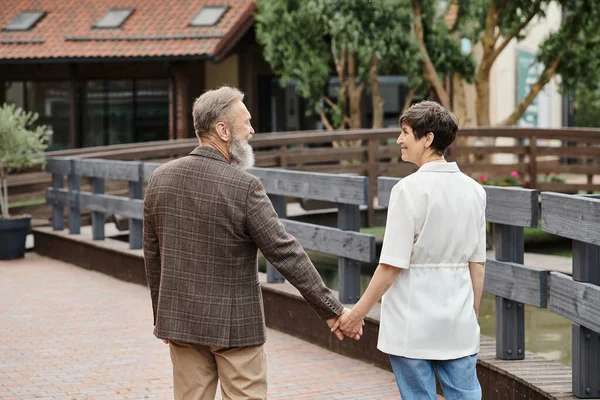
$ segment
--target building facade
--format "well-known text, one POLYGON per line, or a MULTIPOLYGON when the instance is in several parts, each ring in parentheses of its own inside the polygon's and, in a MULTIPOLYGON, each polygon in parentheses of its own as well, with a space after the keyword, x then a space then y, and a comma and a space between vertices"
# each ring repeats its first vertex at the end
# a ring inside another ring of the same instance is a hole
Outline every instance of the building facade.
POLYGON ((253 22, 254 0, 234 0, 226 2, 181 0, 174 2, 132 0, 108 3, 103 1, 47 0, 37 1, 5 0, 0 12, 0 103, 13 103, 40 115, 38 123, 48 125, 53 132, 51 149, 59 149, 193 137, 191 110, 194 99, 206 90, 226 84, 240 87, 246 94, 246 103, 255 119, 259 118, 259 82, 272 74, 254 38, 253 22))

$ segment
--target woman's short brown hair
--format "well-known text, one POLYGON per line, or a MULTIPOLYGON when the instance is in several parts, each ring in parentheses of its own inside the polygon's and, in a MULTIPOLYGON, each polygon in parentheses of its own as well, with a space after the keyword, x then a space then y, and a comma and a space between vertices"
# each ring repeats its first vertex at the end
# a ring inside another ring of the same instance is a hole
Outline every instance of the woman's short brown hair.
POLYGON ((442 155, 455 139, 459 122, 456 116, 436 102, 432 101, 422 101, 408 108, 399 118, 399 127, 408 126, 411 128, 416 138, 420 139, 430 132, 434 133, 434 139, 430 147, 442 155))

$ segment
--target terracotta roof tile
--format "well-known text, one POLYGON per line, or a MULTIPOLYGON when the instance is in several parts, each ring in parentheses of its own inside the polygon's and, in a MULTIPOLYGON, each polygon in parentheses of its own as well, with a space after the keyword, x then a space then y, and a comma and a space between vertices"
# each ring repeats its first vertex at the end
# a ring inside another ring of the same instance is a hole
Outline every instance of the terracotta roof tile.
POLYGON ((0 30, 9 24, 16 15, 23 11, 32 10, 46 11, 47 15, 29 31, 0 31, 0 60, 15 59, 73 59, 106 57, 115 58, 206 56, 212 57, 228 44, 229 40, 239 39, 238 31, 246 28, 251 21, 255 5, 254 0, 179 0, 173 1, 153 0, 1 0, 0 15, 0 30), (204 5, 226 5, 228 9, 215 27, 190 27, 189 23, 204 5), (111 8, 135 8, 134 12, 119 29, 96 29, 92 27, 111 8))

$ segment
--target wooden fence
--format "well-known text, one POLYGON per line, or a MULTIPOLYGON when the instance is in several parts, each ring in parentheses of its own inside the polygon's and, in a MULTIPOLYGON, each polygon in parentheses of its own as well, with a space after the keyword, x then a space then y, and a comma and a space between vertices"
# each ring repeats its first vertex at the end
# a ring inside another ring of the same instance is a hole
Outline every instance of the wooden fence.
MULTIPOLYGON (((496 295, 496 356, 503 360, 522 360, 525 356, 525 322, 524 303, 543 309, 549 306, 551 310, 573 322, 573 373, 572 390, 574 395, 580 398, 600 398, 600 196, 584 196, 545 192, 541 193, 542 217, 542 230, 573 240, 573 276, 524 266, 524 227, 536 227, 538 222, 538 191, 520 188, 503 188, 484 186, 487 194, 486 221, 492 223, 494 231, 495 259, 487 259, 484 291, 496 295)), ((378 181, 379 200, 382 205, 388 205, 391 189, 400 179, 380 177, 378 181)))
MULTIPOLYGON (((458 161, 462 171, 477 179, 482 176, 490 178, 506 176, 515 170, 526 182, 526 186, 533 189, 570 193, 581 191, 600 191, 600 129, 463 128, 460 132, 456 143, 450 148, 449 158, 458 161), (568 178, 568 182, 560 183, 553 178, 556 173, 561 178, 568 178)), ((368 177, 370 190, 368 203, 371 217, 373 210, 373 201, 377 194, 377 176, 404 177, 415 170, 416 166, 401 162, 399 148, 395 143, 398 133, 398 129, 376 129, 372 130, 338 131, 334 132, 312 131, 257 134, 251 142, 256 154, 257 167, 275 167, 312 172, 341 173, 352 173, 368 177)), ((162 161, 186 155, 197 145, 197 139, 129 144, 47 152, 48 159, 67 156, 81 159, 98 158, 116 160, 149 160, 162 161)), ((11 202, 17 202, 42 199, 49 182, 48 174, 29 170, 29 172, 9 176, 9 190, 11 202)), ((40 206, 20 207, 14 212, 29 212, 40 218, 48 218, 40 206)), ((117 192, 126 188, 112 183, 105 188, 107 192, 117 192)))
MULTIPOLYGON (((496 296, 496 356, 503 360, 521 360, 525 358, 525 331, 524 304, 551 310, 573 322, 573 394, 581 398, 600 398, 600 196, 567 195, 549 192, 542 193, 542 227, 545 231, 573 239, 573 277, 524 265, 524 227, 536 226, 539 219, 538 191, 534 189, 486 187, 487 199, 486 219, 494 228, 495 258, 487 261, 484 290, 496 296)), ((337 256, 340 280, 340 301, 354 304, 360 296, 360 261, 375 261, 375 236, 359 233, 359 206, 367 204, 369 187, 367 177, 256 168, 249 171, 260 178, 287 230, 298 239, 304 248, 337 256), (285 219, 285 195, 338 203, 338 228, 329 228, 285 219)), ((104 240, 105 213, 119 213, 131 219, 130 248, 141 248, 142 185, 160 164, 152 163, 56 158, 48 161, 46 170, 52 173, 54 186, 47 191, 47 200, 54 210, 53 226, 56 231, 64 228, 63 207, 69 208, 69 233, 80 233, 80 212, 85 209, 93 212, 93 239, 104 240), (128 181, 129 198, 103 194, 103 182, 107 179, 128 181), (92 192, 81 192, 79 182, 82 177, 92 178, 92 192), (62 187, 66 175, 70 186, 62 187)), ((398 182, 399 178, 379 177, 378 182, 379 203, 387 206, 392 187, 398 182)), ((282 282, 282 277, 268 264, 268 282, 282 282)))
MULTIPOLYGON (((360 261, 371 262, 375 260, 376 236, 360 233, 360 206, 368 203, 368 183, 365 177, 258 168, 249 171, 260 179, 287 231, 297 238, 305 249, 317 251, 338 257, 338 268, 340 279, 339 291, 340 301, 347 303, 356 303, 360 295, 360 261), (286 219, 286 196, 333 202, 338 205, 338 228, 325 227, 286 219)), ((47 161, 46 170, 52 174, 53 187, 47 189, 46 199, 53 209, 53 230, 64 230, 64 208, 68 208, 69 234, 79 234, 81 225, 81 210, 92 211, 92 224, 93 240, 104 240, 105 214, 118 214, 130 218, 129 244, 131 249, 142 249, 143 184, 160 164, 128 161, 86 160, 67 158, 54 158, 47 161), (129 198, 104 194, 105 180, 128 181, 129 198), (80 191, 80 178, 92 178, 92 192, 80 191), (63 188, 64 177, 68 176, 69 188, 63 188)), ((272 265, 267 263, 267 274, 269 282, 282 282, 283 278, 272 265)))

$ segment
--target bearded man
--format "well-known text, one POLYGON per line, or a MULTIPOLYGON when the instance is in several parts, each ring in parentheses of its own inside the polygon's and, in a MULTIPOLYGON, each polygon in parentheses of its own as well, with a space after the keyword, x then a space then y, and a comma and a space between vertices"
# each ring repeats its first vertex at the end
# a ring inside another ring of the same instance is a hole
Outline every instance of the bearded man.
MULTIPOLYGON (((298 241, 285 231, 259 179, 245 171, 254 165, 254 154, 248 142, 254 133, 251 123, 251 116, 243 102, 243 93, 231 86, 204 92, 195 102, 193 108, 194 129, 201 143, 188 156, 169 162, 155 170, 148 184, 144 201, 144 253, 147 278, 151 293, 156 337, 169 344, 172 362, 175 399, 214 399, 219 378, 224 399, 267 399, 264 313, 257 266, 257 249, 261 252, 304 297, 316 313, 332 327, 344 308, 325 285, 298 241)), ((340 341, 344 336, 337 330, 340 341)))

